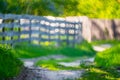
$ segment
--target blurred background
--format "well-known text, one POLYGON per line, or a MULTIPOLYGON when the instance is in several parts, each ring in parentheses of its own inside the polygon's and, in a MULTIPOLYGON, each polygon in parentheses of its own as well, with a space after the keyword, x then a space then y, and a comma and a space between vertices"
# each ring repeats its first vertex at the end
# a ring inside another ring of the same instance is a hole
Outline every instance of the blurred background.
POLYGON ((66 0, 0 0, 0 13, 5 13, 22 14, 29 14, 43 16, 43 15, 45 16, 49 15, 54 16, 80 16, 82 15, 87 16, 91 18, 107 18, 111 19, 116 18, 120 18, 120 0, 86 0, 88 1, 82 0, 68 0, 70 1, 66 0))

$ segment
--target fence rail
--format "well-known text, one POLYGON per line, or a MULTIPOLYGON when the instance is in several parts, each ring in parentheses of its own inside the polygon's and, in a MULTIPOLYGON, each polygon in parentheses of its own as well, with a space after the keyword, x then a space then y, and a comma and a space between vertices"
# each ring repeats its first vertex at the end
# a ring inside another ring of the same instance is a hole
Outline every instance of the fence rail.
POLYGON ((69 45, 73 45, 79 42, 81 42, 80 41, 82 37, 82 26, 81 22, 70 21, 66 20, 66 18, 55 17, 47 16, 38 16, 26 15, 22 15, 6 14, 0 14, 0 43, 10 44, 12 45, 17 42, 26 41, 27 41, 31 42, 36 40, 39 43, 46 41, 53 41, 59 44, 62 42, 66 42, 69 45))

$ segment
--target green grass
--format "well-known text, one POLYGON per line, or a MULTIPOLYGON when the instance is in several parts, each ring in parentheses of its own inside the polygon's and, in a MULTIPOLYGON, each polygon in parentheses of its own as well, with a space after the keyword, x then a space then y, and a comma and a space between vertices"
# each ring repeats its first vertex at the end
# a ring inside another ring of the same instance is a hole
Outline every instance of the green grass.
POLYGON ((117 73, 117 68, 120 68, 120 61, 119 63, 120 59, 120 41, 118 40, 102 40, 98 41, 95 41, 90 44, 94 45, 109 44, 113 45, 114 46, 102 52, 98 52, 95 57, 95 61, 94 66, 87 66, 82 68, 85 68, 86 70, 85 74, 83 74, 82 78, 78 79, 79 80, 120 80, 120 74, 118 71, 117 73))
POLYGON ((32 45, 34 44, 22 43, 20 45, 20 43, 15 46, 13 50, 14 53, 17 52, 17 54, 15 54, 17 57, 22 58, 32 58, 44 56, 53 55, 63 55, 67 57, 67 58, 60 60, 51 59, 47 60, 42 60, 38 61, 35 65, 37 66, 41 66, 41 67, 50 69, 51 70, 80 70, 80 66, 76 67, 68 67, 58 64, 58 62, 70 62, 74 61, 78 59, 81 59, 82 57, 87 58, 85 57, 90 57, 95 56, 95 52, 96 53, 93 49, 91 45, 91 43, 90 45, 87 41, 83 41, 83 42, 79 44, 74 47, 67 46, 65 45, 57 47, 50 45, 48 45, 49 43, 44 44, 47 46, 32 45))
MULTIPOLYGON (((70 47, 66 46, 60 47, 57 49, 56 48, 57 52, 57 54, 61 54, 67 56, 67 58, 60 60, 51 59, 49 60, 41 60, 36 63, 36 66, 38 66, 49 69, 50 70, 79 70, 82 68, 80 66, 72 67, 68 67, 58 64, 60 62, 71 62, 82 59, 88 57, 95 56, 95 52, 92 47, 87 41, 83 41, 83 42, 77 45, 73 48, 74 47, 70 47)), ((56 52, 54 53, 55 55, 56 53, 56 52)), ((54 47, 53 49, 55 49, 54 47)))
POLYGON ((16 65, 21 65, 22 63, 19 64, 19 60, 14 60, 16 59, 12 54, 13 54, 18 57, 21 58, 32 58, 44 56, 58 54, 67 56, 67 58, 60 60, 51 59, 45 60, 41 60, 37 62, 36 62, 35 66, 40 66, 44 68, 46 68, 50 70, 79 70, 83 68, 86 70, 85 74, 83 74, 82 78, 78 79, 79 80, 120 80, 120 73, 117 72, 116 67, 120 67, 120 47, 119 41, 115 40, 108 40, 106 41, 99 41, 93 42, 90 44, 86 41, 83 42, 79 44, 74 47, 65 46, 56 47, 51 45, 47 46, 42 46, 25 43, 20 43, 15 46, 12 50, 12 53, 11 52, 11 51, 5 49, 1 49, 0 51, 6 53, 2 59, 1 56, 0 57, 0 65, 4 65, 4 66, 0 66, 0 75, 1 73, 4 77, 3 70, 8 77, 8 72, 9 74, 9 76, 14 74, 14 76, 18 74, 20 67, 20 66, 15 66, 15 68, 14 69, 17 67, 17 70, 14 70, 12 68, 9 69, 9 68, 5 66, 5 63, 8 67, 18 64, 16 65), (81 65, 82 66, 72 67, 68 67, 58 64, 60 62, 70 62, 74 61, 78 59, 82 59, 79 57, 92 57, 95 56, 95 64, 91 66, 87 66, 85 67, 81 65), (96 45, 105 44, 108 43, 114 45, 114 46, 109 49, 106 50, 102 52, 97 53, 97 55, 94 53, 96 53, 93 49, 91 45, 91 44, 96 45), (5 60, 6 58, 5 62, 2 62, 4 58, 5 60), (9 56, 5 56, 9 54, 7 53, 11 53, 10 54, 9 56), (1 68, 6 67, 5 70, 1 68), (9 61, 8 65, 7 62, 8 59, 10 62, 9 61), (8 58, 12 56, 14 57, 12 58, 8 58), (13 64, 14 65, 9 65, 11 64, 13 64), (12 70, 14 71, 10 71, 11 70, 12 70), (11 61, 12 60, 12 63, 11 61))
POLYGON ((23 63, 13 55, 10 49, 6 49, 5 47, 0 46, 0 80, 6 80, 10 78, 14 77, 18 75, 23 65, 23 63))
POLYGON ((80 44, 75 46, 76 47, 63 46, 57 47, 49 45, 51 46, 41 46, 37 45, 39 46, 35 45, 26 43, 25 44, 21 43, 18 44, 14 47, 13 52, 16 53, 17 51, 17 54, 14 54, 20 58, 31 58, 45 56, 55 54, 60 54, 70 57, 78 57, 89 56, 93 56, 95 55, 95 51, 93 50, 91 45, 86 41, 84 41, 80 44))
POLYGON ((79 58, 66 58, 68 59, 57 60, 53 59, 47 60, 41 60, 39 61, 34 65, 39 66, 43 68, 46 68, 50 70, 80 70, 80 66, 72 67, 67 67, 63 65, 60 65, 59 62, 71 62, 79 58))
POLYGON ((18 57, 21 58, 33 58, 37 57, 46 56, 50 54, 54 54, 55 53, 57 48, 53 48, 52 46, 47 47, 49 46, 40 46, 29 44, 21 44, 23 45, 18 44, 18 46, 17 44, 13 50, 14 53, 18 52, 16 53, 18 54, 14 54, 18 57))
POLYGON ((106 67, 119 66, 120 68, 120 44, 119 44, 115 46, 114 46, 111 48, 97 54, 95 60, 95 61, 97 65, 102 67, 106 67))
POLYGON ((82 78, 78 79, 79 80, 120 80, 120 73, 118 72, 114 69, 107 68, 106 70, 104 67, 104 69, 93 66, 88 66, 90 67, 86 68, 86 72, 83 74, 82 78))
POLYGON ((97 45, 106 44, 110 44, 114 46, 115 45, 119 44, 120 42, 120 40, 99 40, 91 42, 91 45, 97 45))

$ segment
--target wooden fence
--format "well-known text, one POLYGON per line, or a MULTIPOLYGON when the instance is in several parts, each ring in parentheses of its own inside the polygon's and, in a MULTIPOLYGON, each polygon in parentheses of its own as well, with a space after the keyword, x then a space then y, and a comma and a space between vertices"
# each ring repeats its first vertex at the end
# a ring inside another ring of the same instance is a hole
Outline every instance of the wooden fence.
POLYGON ((80 42, 80 41, 82 37, 81 33, 82 31, 82 26, 81 22, 77 22, 73 21, 71 22, 66 20, 66 18, 55 17, 47 16, 38 16, 26 15, 22 15, 6 14, 0 14, 0 43, 10 44, 12 45, 17 42, 26 41, 32 42, 37 41, 39 43, 41 43, 47 41, 51 42, 52 41, 57 43, 60 44, 63 42, 67 43, 69 45, 73 45, 80 42))

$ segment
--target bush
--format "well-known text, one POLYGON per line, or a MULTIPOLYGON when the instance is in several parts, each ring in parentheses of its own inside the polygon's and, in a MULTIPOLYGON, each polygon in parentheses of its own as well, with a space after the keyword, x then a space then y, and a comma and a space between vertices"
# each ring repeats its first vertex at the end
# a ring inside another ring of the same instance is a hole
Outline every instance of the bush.
POLYGON ((0 45, 0 80, 4 80, 5 78, 5 80, 16 76, 19 74, 20 70, 22 67, 23 63, 13 55, 10 49, 6 49, 5 47, 1 47, 0 45))
POLYGON ((99 66, 104 67, 108 67, 106 68, 110 67, 115 66, 120 66, 120 61, 119 63, 120 59, 120 44, 115 46, 114 46, 111 48, 97 54, 95 60, 96 64, 99 66))

